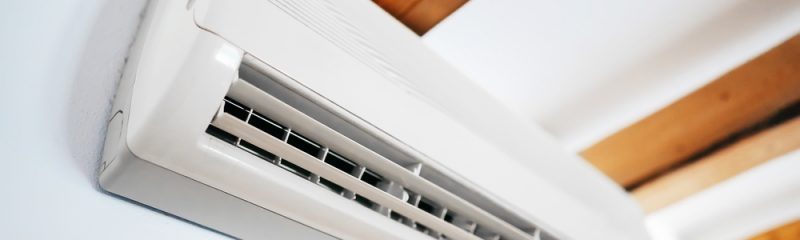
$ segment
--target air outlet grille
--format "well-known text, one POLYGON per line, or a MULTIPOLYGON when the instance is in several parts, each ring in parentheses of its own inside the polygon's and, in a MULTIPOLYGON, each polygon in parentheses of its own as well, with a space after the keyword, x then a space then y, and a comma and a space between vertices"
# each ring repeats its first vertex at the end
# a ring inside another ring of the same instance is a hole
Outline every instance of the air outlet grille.
MULTIPOLYGON (((350 160, 288 128, 266 117, 246 106, 230 98, 226 97, 223 104, 223 112, 263 131, 303 152, 319 159, 331 167, 343 172, 350 174, 364 183, 377 188, 386 183, 383 177, 373 171, 357 165, 350 160)), ((422 224, 418 224, 404 216, 389 209, 385 209, 378 204, 359 196, 348 190, 326 179, 320 177, 292 163, 291 160, 283 159, 268 151, 251 144, 244 140, 210 124, 205 132, 217 138, 242 149, 269 162, 279 166, 299 176, 315 183, 341 196, 355 201, 364 206, 380 212, 394 220, 432 236, 446 238, 446 236, 431 230, 422 224)), ((410 198, 406 197, 410 204, 433 215, 437 214, 436 207, 428 200, 424 201, 411 202, 410 198)), ((444 217, 445 221, 450 220, 444 217)))
POLYGON ((264 90, 265 84, 256 85, 243 78, 251 78, 240 73, 241 80, 235 81, 221 105, 220 110, 206 130, 208 134, 284 169, 340 196, 353 201, 401 224, 437 239, 536 239, 540 230, 528 224, 524 230, 515 226, 447 191, 419 175, 422 168, 421 162, 391 160, 352 140, 286 103, 264 90))

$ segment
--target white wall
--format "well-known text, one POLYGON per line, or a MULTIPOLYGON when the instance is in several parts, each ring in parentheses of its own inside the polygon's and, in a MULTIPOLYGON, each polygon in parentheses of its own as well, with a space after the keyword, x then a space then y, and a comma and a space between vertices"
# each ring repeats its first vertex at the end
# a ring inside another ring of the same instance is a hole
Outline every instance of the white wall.
POLYGON ((114 1, 88 0, 29 1, 19 0, 4 3, 0 10, 0 112, 0 148, 5 164, 0 175, 0 231, 6 239, 215 239, 224 237, 213 232, 135 204, 100 191, 96 184, 96 168, 104 137, 105 125, 122 65, 139 20, 139 15, 145 4, 144 0, 120 0, 114 1))

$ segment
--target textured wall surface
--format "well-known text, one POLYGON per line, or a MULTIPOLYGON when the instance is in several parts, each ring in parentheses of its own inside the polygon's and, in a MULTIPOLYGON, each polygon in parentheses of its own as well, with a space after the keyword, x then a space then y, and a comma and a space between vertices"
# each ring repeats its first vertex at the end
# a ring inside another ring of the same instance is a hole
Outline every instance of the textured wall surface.
POLYGON ((0 231, 6 239, 211 239, 223 237, 215 233, 103 192, 97 187, 96 170, 102 147, 106 122, 124 61, 147 1, 141 0, 87 0, 31 1, 18 0, 4 3, 0 11, 0 87, 0 148, 4 165, 0 177, 0 231))

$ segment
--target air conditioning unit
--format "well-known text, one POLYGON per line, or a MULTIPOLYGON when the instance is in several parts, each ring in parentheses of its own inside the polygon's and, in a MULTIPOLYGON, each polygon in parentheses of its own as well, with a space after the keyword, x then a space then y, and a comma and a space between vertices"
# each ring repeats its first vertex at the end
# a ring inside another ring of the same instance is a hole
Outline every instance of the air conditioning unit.
POLYGON ((150 3, 120 83, 108 128, 99 181, 103 189, 235 238, 259 239, 646 239, 640 211, 624 192, 576 156, 563 151, 546 133, 513 115, 424 46, 417 37, 370 1, 292 0, 163 0, 150 3))

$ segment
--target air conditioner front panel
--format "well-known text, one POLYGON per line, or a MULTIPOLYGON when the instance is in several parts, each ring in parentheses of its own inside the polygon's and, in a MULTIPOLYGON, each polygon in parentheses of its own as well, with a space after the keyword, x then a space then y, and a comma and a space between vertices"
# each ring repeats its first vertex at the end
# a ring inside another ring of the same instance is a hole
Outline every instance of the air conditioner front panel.
MULTIPOLYGON (((618 236, 628 234, 619 231, 618 222, 607 219, 607 213, 593 208, 540 177, 516 159, 454 119, 434 101, 414 89, 414 84, 392 75, 397 68, 389 67, 379 69, 363 62, 375 61, 378 66, 391 58, 380 54, 362 54, 371 50, 361 50, 347 39, 360 39, 357 28, 350 29, 335 26, 348 23, 331 21, 332 17, 318 16, 312 3, 293 5, 278 1, 239 1, 234 4, 211 3, 197 11, 196 17, 198 25, 227 39, 255 57, 294 79, 298 84, 364 120, 382 132, 435 160, 429 164, 449 177, 470 183, 472 189, 493 197, 495 201, 505 202, 510 211, 543 226, 551 227, 567 236, 582 238, 599 235, 618 236), (282 46, 300 43, 312 46, 304 49, 288 49, 282 46), (349 86, 353 91, 342 91, 343 86, 349 86), (235 27, 243 27, 249 31, 237 31, 235 27), (594 224, 575 224, 575 218, 582 222, 594 224), (571 206, 566 209, 552 206, 571 206), (307 59, 299 56, 316 56, 307 59)), ((609 184, 596 184, 609 190, 608 195, 631 202, 609 184)), ((409 60, 417 57, 414 50, 409 50, 409 60)), ((449 95, 446 88, 438 88, 442 95, 449 95)), ((471 100, 459 96, 467 105, 471 100)), ((632 204, 624 209, 636 209, 632 204)), ((341 16, 351 16, 345 11, 341 16)), ((608 181, 599 177, 597 181, 608 181)))
POLYGON ((274 1, 252 0, 218 1, 197 0, 184 3, 176 1, 156 1, 151 4, 135 45, 113 108, 115 115, 106 145, 100 182, 104 189, 171 213, 235 237, 264 238, 267 230, 306 231, 311 238, 376 239, 420 239, 444 236, 455 239, 534 239, 542 231, 561 238, 624 238, 625 234, 595 210, 530 171, 515 158, 452 118, 439 104, 417 91, 407 77, 413 75, 393 64, 392 58, 384 55, 330 1, 274 1), (288 145, 287 140, 277 141, 249 124, 249 119, 237 119, 224 110, 229 98, 244 101, 250 108, 250 117, 256 110, 302 132, 311 139, 341 153, 361 167, 377 171, 386 179, 381 191, 361 186, 360 175, 332 171, 330 166, 288 145), (299 179, 276 160, 265 159, 242 145, 240 141, 248 141, 312 172, 307 177, 299 179), (335 195, 319 185, 322 177, 347 188, 335 195), (207 132, 214 126, 238 137, 234 143, 207 132), (366 208, 353 200, 357 194, 381 204, 381 208, 366 208), (273 85, 257 85, 258 79, 242 80, 243 74, 252 70, 273 85), (423 196, 442 206, 425 214, 420 203, 423 196), (272 221, 286 229, 264 226, 260 228, 252 222, 272 221), (469 218, 448 219, 448 210, 469 218), (403 194, 396 195, 391 184, 399 184, 403 194), (430 226, 424 230, 414 229, 420 222, 430 226), (407 217, 396 220, 390 213, 400 213, 407 217), (241 86, 248 86, 252 93, 242 93, 241 86), (198 196, 203 199, 187 200, 185 196, 198 196))
MULTIPOLYGON (((262 215, 269 215, 272 211, 328 234, 344 239, 366 239, 385 238, 396 239, 427 238, 420 233, 320 188, 285 172, 275 173, 276 167, 212 138, 203 131, 213 119, 220 106, 220 100, 230 91, 229 87, 237 77, 243 52, 218 36, 197 29, 197 32, 186 31, 194 37, 184 42, 158 38, 171 35, 150 35, 144 39, 143 50, 151 44, 158 44, 157 49, 173 47, 188 54, 161 55, 147 51, 138 52, 132 59, 167 58, 172 61, 140 61, 135 67, 135 74, 127 75, 122 85, 130 89, 121 89, 115 107, 123 119, 120 144, 108 144, 101 184, 107 190, 137 200, 200 223, 236 237, 254 236, 261 231, 251 230, 253 223, 242 223, 234 210, 225 215, 231 222, 221 225, 214 221, 222 218, 212 213, 198 214, 202 209, 185 207, 191 203, 218 207, 208 202, 189 199, 183 204, 173 202, 178 197, 162 196, 154 197, 153 188, 164 190, 175 186, 170 184, 146 186, 154 181, 135 181, 136 177, 145 176, 158 181, 173 181, 177 178, 160 177, 164 175, 187 177, 199 188, 211 188, 200 192, 220 191, 261 208, 262 215), (172 174, 143 173, 167 168, 172 174)), ((447 235, 460 239, 476 239, 459 229, 447 235)), ((427 224, 432 227, 443 220, 436 220, 427 224)), ((175 190, 169 194, 180 194, 183 190, 175 190)), ((444 228, 455 228, 450 225, 440 225, 444 228)))

